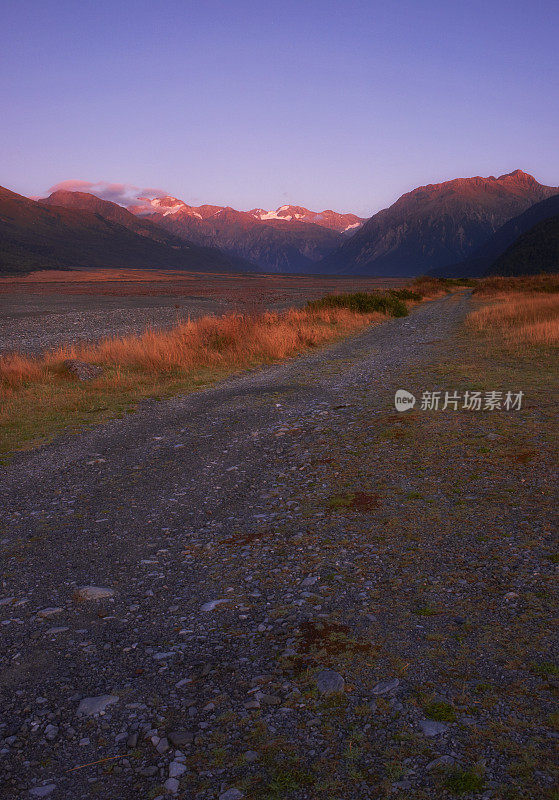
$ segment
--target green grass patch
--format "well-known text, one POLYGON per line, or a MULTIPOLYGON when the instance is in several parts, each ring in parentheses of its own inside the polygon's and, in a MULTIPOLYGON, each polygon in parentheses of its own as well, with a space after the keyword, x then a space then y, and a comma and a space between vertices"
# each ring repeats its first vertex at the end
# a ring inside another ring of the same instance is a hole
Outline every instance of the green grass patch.
POLYGON ((456 712, 452 705, 443 701, 434 701, 423 707, 425 715, 430 719, 445 722, 452 722, 456 721, 456 712))
MULTIPOLYGON (((379 292, 369 292, 343 293, 335 295, 328 295, 319 299, 307 302, 307 309, 316 310, 332 308, 345 308, 358 313, 370 313, 377 312, 394 317, 402 317, 407 316, 408 310, 403 300, 397 295, 397 291, 392 291, 385 293, 379 292)), ((421 295, 417 295, 419 300, 421 295)))
POLYGON ((446 775, 445 782, 446 787, 454 793, 460 795, 468 793, 478 793, 484 790, 484 779, 479 773, 472 769, 453 769, 446 775))

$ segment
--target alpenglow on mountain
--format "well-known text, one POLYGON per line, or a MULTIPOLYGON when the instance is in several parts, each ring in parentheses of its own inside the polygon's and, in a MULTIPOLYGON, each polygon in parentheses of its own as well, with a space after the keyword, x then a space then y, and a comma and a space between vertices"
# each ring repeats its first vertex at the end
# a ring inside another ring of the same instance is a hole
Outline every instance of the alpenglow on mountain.
POLYGON ((156 223, 175 235, 200 245, 218 247, 226 252, 246 259, 257 264, 262 270, 274 272, 316 272, 316 264, 365 221, 354 214, 344 214, 332 211, 313 212, 299 206, 284 205, 272 212, 257 208, 244 212, 228 207, 212 205, 191 206, 176 198, 168 196, 151 199, 140 198, 140 203, 128 207, 131 212, 156 223))
POLYGON ((541 185, 531 176, 519 170, 497 177, 484 177, 463 178, 420 187, 400 197, 394 204, 371 217, 351 238, 344 242, 318 265, 319 271, 343 274, 396 276, 408 276, 420 274, 464 260, 502 225, 534 204, 558 192, 559 188, 541 185))

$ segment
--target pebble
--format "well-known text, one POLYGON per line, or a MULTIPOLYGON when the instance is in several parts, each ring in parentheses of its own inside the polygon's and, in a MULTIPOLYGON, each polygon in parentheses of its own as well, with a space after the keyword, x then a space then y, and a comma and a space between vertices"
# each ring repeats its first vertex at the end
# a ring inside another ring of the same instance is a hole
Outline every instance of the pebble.
POLYGON ((423 734, 427 737, 432 737, 440 735, 448 730, 448 725, 438 721, 426 719, 427 720, 421 720, 419 724, 422 730, 423 734))
POLYGON ((344 678, 338 673, 330 669, 326 669, 318 673, 316 681, 319 692, 324 695, 336 692, 344 692, 345 684, 344 678))
POLYGON ((63 612, 64 609, 59 607, 48 607, 43 609, 38 612, 37 616, 41 618, 48 618, 56 615, 63 612))
POLYGON ((177 794, 179 789, 179 782, 176 778, 170 777, 165 781, 164 786, 167 791, 172 794, 177 794))
POLYGON ((399 678, 394 679, 380 682, 375 685, 372 690, 373 694, 378 696, 386 694, 395 690, 399 685, 399 678))
POLYGON ((29 796, 36 798, 40 798, 49 797, 56 788, 56 784, 47 784, 49 785, 38 786, 33 788, 29 790, 29 796))
POLYGON ((77 710, 77 715, 92 716, 96 716, 104 713, 105 709, 119 700, 119 697, 114 695, 103 695, 95 697, 88 697, 81 700, 77 710))
POLYGON ((221 604, 231 602, 231 600, 227 599, 217 599, 208 602, 202 605, 201 610, 203 612, 207 612, 212 611, 221 604))
POLYGON ((84 586, 79 589, 77 594, 80 599, 91 601, 96 601, 113 597, 115 592, 109 588, 93 586, 84 586))
POLYGON ((178 778, 184 774, 187 769, 186 765, 185 765, 180 762, 175 760, 176 761, 171 762, 169 766, 169 778, 178 778))
POLYGON ((242 792, 236 788, 231 788, 219 795, 219 800, 240 800, 245 796, 242 792))

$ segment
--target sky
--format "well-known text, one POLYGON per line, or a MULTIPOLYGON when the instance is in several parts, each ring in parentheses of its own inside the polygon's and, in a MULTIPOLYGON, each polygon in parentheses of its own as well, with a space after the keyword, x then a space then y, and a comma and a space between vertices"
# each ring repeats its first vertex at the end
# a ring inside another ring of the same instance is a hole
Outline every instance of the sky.
POLYGON ((520 168, 548 185, 559 185, 559 4, 554 0, 479 0, 303 1, 133 0, 0 0, 3 15, 0 27, 0 184, 28 196, 45 195, 50 187, 69 180, 122 187, 123 196, 149 191, 172 194, 190 204, 212 203, 246 209, 295 203, 317 211, 326 208, 369 216, 418 185, 473 175, 498 175, 520 168))

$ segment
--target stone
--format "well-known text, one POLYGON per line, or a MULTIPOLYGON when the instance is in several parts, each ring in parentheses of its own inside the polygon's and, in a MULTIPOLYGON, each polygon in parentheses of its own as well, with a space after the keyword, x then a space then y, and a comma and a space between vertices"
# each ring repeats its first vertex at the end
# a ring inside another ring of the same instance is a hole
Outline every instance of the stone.
POLYGON ((49 785, 38 786, 33 788, 29 790, 29 796, 36 798, 40 798, 49 797, 56 788, 56 784, 47 784, 49 785))
POLYGON ((394 679, 380 682, 375 685, 372 690, 373 694, 377 696, 386 694, 391 692, 395 690, 399 685, 399 679, 395 678, 394 679))
POLYGON ((126 743, 128 748, 132 749, 136 748, 136 747, 138 743, 138 734, 136 733, 132 733, 127 739, 126 743))
POLYGON ((440 735, 448 730, 448 725, 438 721, 426 719, 419 722, 419 724, 423 733, 426 737, 432 737, 440 735))
POLYGON ((100 376, 103 372, 102 368, 76 359, 68 359, 64 361, 64 367, 80 381, 88 381, 100 376))
POLYGON ((201 610, 202 612, 206 612, 213 611, 217 607, 222 604, 232 602, 228 599, 217 599, 208 602, 202 605, 201 610))
POLYGON ((448 755, 443 755, 433 760, 426 765, 426 770, 431 771, 440 767, 452 766, 455 762, 455 760, 452 756, 448 755))
POLYGON ((187 769, 186 765, 180 762, 175 760, 176 761, 171 762, 169 766, 169 778, 179 778, 185 773, 187 769))
POLYGON ((173 732, 168 733, 167 737, 170 742, 175 748, 179 748, 189 744, 193 743, 194 739, 194 734, 188 731, 184 730, 171 731, 173 732))
POLYGON ((345 683, 344 678, 338 673, 330 669, 326 669, 318 673, 316 681, 319 692, 324 695, 336 692, 340 692, 344 691, 345 683))
POLYGON ((84 586, 79 589, 77 594, 80 599, 90 601, 98 601, 104 599, 110 598, 114 596, 114 592, 112 589, 104 587, 88 586, 84 586))
POLYGON ((253 763, 259 760, 260 756, 257 752, 248 750, 244 753, 244 757, 247 762, 249 763, 253 763))
POLYGON ((177 794, 179 789, 179 781, 175 778, 169 778, 165 781, 164 786, 167 791, 172 794, 177 794))
POLYGON ((96 716, 104 713, 106 708, 119 700, 119 696, 109 695, 101 695, 101 696, 85 698, 81 700, 77 710, 77 715, 90 716, 96 716))
POLYGON ((219 800, 241 800, 245 795, 239 790, 235 788, 231 788, 219 795, 219 800))
POLYGON ((43 618, 49 618, 63 612, 64 609, 59 607, 47 607, 47 608, 40 610, 37 614, 38 617, 43 618))
POLYGON ((313 585, 318 581, 318 577, 312 576, 308 576, 301 582, 300 586, 305 588, 309 587, 313 585))

